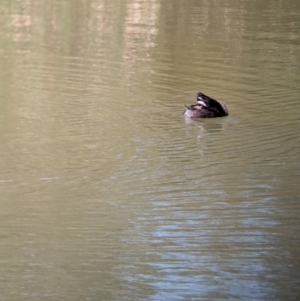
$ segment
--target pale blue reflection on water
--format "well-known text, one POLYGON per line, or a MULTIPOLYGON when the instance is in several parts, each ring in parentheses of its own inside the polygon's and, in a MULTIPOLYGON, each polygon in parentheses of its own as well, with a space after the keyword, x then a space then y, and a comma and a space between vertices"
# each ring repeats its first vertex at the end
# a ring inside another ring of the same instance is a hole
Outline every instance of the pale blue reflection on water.
POLYGON ((129 0, 124 2, 115 0, 85 3, 51 2, 46 5, 12 2, 10 9, 3 4, 0 34, 2 77, 0 121, 0 184, 1 188, 0 239, 1 300, 41 300, 45 299, 82 300, 298 300, 300 283, 299 249, 299 86, 300 71, 299 4, 293 1, 278 2, 270 1, 225 1, 221 3, 202 1, 173 2, 129 0), (184 104, 193 103, 199 90, 227 103, 230 114, 227 118, 196 121, 183 119, 184 104))

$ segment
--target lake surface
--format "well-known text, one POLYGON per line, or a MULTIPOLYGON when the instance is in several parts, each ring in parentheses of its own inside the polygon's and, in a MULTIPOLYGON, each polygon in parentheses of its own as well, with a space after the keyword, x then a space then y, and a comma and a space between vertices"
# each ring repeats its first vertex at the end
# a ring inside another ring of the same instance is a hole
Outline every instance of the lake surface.
POLYGON ((41 1, 27 0, 23 1, 1 1, 0 14, 0 300, 114 300, 300 300, 300 3, 299 1, 238 1, 234 0, 214 1, 113 0, 41 1), (193 120, 183 118, 184 104, 194 104, 198 90, 225 102, 229 110, 229 116, 224 118, 193 120))

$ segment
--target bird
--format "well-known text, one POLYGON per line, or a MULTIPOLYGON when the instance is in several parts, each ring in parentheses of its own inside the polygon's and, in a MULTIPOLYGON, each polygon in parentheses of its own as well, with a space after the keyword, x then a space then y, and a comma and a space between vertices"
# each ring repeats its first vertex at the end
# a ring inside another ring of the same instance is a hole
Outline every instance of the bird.
POLYGON ((205 118, 222 117, 227 116, 229 115, 228 110, 226 106, 222 101, 218 101, 198 91, 197 96, 197 102, 196 104, 187 106, 185 105, 186 109, 184 113, 184 116, 190 118, 205 118))

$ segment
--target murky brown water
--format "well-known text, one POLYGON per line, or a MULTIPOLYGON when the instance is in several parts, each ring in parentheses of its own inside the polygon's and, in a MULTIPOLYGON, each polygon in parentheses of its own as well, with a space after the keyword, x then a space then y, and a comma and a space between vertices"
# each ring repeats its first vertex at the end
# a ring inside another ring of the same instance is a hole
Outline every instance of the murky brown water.
POLYGON ((284 1, 181 1, 143 0, 27 1, 4 1, 0 6, 0 279, 0 300, 266 300, 299 300, 300 294, 300 151, 300 100, 300 2, 290 0, 284 1), (194 104, 198 90, 224 101, 229 109, 230 117, 196 121, 183 119, 184 104, 194 104))

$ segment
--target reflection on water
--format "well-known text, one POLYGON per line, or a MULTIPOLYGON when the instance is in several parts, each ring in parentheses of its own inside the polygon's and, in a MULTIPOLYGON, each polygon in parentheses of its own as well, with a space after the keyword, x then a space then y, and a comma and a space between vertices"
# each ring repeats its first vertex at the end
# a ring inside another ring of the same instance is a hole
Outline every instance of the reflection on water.
POLYGON ((42 300, 46 299, 83 300, 299 300, 299 246, 299 100, 299 4, 294 1, 250 1, 207 1, 169 2, 157 0, 91 1, 37 3, 30 1, 3 3, 0 9, 0 85, 0 191, 1 297, 5 300, 42 300), (225 102, 231 114, 225 118, 192 120, 182 117, 184 105, 194 103, 199 90, 225 102))

